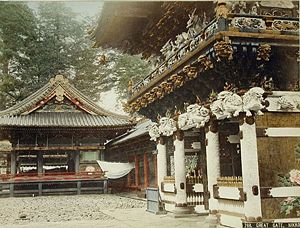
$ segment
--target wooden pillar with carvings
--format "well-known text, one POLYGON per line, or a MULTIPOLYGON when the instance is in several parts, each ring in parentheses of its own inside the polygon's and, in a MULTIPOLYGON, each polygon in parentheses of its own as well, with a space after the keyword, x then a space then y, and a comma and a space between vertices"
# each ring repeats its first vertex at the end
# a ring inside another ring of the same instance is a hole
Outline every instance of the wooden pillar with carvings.
POLYGON ((241 144, 241 158, 242 168, 243 186, 243 190, 245 194, 246 192, 247 199, 244 203, 244 209, 245 217, 246 221, 253 222, 257 222, 262 220, 261 202, 260 189, 259 175, 258 158, 257 144, 256 131, 256 127, 255 120, 253 116, 249 117, 245 117, 244 121, 240 127, 241 135, 240 146, 241 144))
POLYGON ((144 159, 144 188, 150 187, 149 186, 149 165, 146 151, 144 154, 143 161, 144 159))
POLYGON ((139 167, 139 159, 137 155, 135 153, 134 161, 135 159, 135 182, 136 188, 138 188, 140 184, 140 180, 139 167))
POLYGON ((209 215, 206 219, 206 222, 212 224, 216 224, 218 221, 217 216, 216 216, 219 209, 219 207, 218 200, 213 198, 213 186, 217 184, 217 178, 220 177, 220 168, 219 145, 219 139, 218 126, 218 122, 216 121, 211 120, 210 125, 206 130, 206 153, 207 173, 207 177, 208 189, 210 197, 209 198, 209 215))

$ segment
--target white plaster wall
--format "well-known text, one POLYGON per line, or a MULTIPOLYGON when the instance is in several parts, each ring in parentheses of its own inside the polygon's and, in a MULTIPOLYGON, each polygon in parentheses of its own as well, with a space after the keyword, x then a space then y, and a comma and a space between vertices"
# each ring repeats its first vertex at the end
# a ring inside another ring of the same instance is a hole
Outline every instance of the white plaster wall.
POLYGON ((175 188, 174 183, 165 183, 164 181, 164 191, 166 192, 170 192, 174 193, 175 192, 175 188))
POLYGON ((165 195, 164 193, 164 200, 168 201, 176 203, 175 202, 175 194, 170 193, 166 193, 165 195))
POLYGON ((219 194, 220 198, 231 199, 238 200, 240 197, 240 192, 238 188, 234 187, 224 187, 220 186, 219 189, 219 194))
POLYGON ((244 202, 238 201, 229 200, 225 200, 219 199, 219 210, 224 211, 232 212, 235 213, 244 214, 244 202))

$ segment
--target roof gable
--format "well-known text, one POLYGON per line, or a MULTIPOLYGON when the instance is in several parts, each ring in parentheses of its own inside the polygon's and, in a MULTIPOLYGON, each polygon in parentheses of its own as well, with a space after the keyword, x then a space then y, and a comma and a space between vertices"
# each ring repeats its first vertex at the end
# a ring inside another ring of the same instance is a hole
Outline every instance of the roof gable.
POLYGON ((82 112, 87 113, 91 115, 112 116, 124 119, 129 119, 125 116, 122 116, 105 110, 98 106, 69 83, 68 79, 67 79, 62 75, 57 75, 48 82, 47 84, 37 91, 12 107, 0 112, 0 116, 11 116, 28 115, 34 112, 46 112, 50 105, 57 107, 51 111, 51 107, 48 112, 69 112, 71 108, 75 112, 82 112), (66 109, 60 109, 64 105, 66 109))
POLYGON ((71 113, 69 112, 78 113, 85 113, 85 111, 81 109, 78 105, 75 104, 70 100, 66 97, 63 97, 63 100, 57 100, 57 96, 55 96, 40 107, 37 109, 32 112, 34 112, 38 113, 61 112, 66 112, 71 113))

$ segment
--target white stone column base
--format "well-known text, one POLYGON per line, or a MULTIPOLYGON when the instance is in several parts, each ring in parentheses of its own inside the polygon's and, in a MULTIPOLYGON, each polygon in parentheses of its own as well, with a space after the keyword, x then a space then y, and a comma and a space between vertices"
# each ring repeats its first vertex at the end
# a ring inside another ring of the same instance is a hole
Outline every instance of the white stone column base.
POLYGON ((210 228, 214 228, 217 227, 219 225, 218 222, 218 216, 217 218, 216 214, 209 214, 205 219, 205 223, 209 226, 206 226, 210 228))
POLYGON ((174 211, 173 209, 173 214, 174 218, 180 218, 191 217, 198 216, 198 214, 194 213, 194 212, 193 208, 188 206, 182 207, 176 207, 176 205, 174 211))

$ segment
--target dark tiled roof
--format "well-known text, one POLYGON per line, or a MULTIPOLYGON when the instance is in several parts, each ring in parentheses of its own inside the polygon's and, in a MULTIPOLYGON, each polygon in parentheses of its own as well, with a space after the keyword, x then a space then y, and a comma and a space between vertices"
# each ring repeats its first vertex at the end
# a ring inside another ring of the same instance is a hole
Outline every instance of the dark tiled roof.
POLYGON ((47 126, 54 127, 112 127, 117 126, 128 125, 128 121, 120 119, 115 117, 109 116, 92 115, 85 113, 73 113, 34 113, 29 115, 13 116, 6 116, 0 117, 0 126, 9 126, 32 127, 49 127, 47 126))
POLYGON ((147 120, 138 124, 132 129, 128 132, 116 138, 109 142, 109 144, 114 145, 122 143, 127 141, 144 135, 148 135, 148 129, 147 131, 148 126, 149 126, 153 123, 151 120, 147 120))

